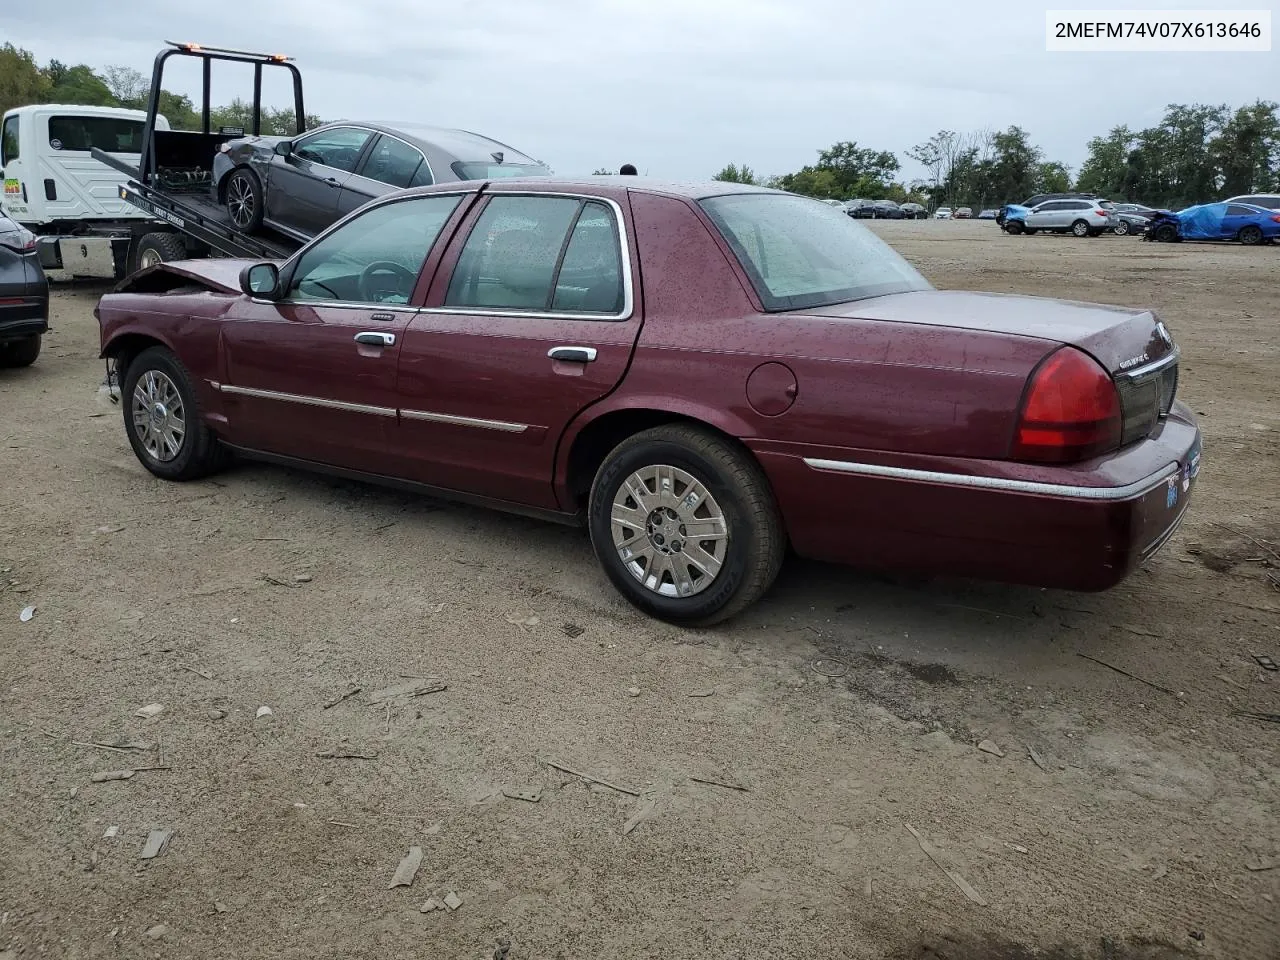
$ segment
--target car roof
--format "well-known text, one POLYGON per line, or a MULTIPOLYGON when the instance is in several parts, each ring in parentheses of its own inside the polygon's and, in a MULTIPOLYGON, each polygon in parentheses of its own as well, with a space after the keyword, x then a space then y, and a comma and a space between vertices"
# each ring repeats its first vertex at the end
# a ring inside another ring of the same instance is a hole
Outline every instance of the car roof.
POLYGON ((440 127, 410 122, 388 121, 369 121, 349 118, 329 122, 305 132, 312 133, 320 129, 338 126, 356 126, 399 137, 420 148, 433 148, 460 160, 488 159, 492 153, 500 151, 504 154, 504 162, 536 164, 541 162, 516 148, 486 136, 463 129, 440 127))
MULTIPOLYGON (((530 190, 540 192, 586 189, 591 192, 612 193, 626 191, 651 193, 697 200, 726 195, 753 194, 788 196, 800 196, 775 189, 724 181, 672 180, 635 176, 606 175, 584 176, 553 175, 549 176, 496 178, 485 181, 472 181, 477 184, 484 182, 490 190, 530 190)), ((455 192, 458 187, 457 183, 444 182, 408 191, 415 193, 455 192)))

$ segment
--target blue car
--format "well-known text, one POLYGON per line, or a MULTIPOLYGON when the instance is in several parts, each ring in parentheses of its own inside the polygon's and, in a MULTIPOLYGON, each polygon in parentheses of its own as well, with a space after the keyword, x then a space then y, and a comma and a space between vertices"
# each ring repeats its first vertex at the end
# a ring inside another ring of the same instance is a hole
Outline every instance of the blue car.
POLYGON ((1184 240, 1235 240, 1247 246, 1273 242, 1280 234, 1280 215, 1277 211, 1246 204, 1223 202, 1193 206, 1176 213, 1166 210, 1156 211, 1147 225, 1144 239, 1162 242, 1174 242, 1184 240))

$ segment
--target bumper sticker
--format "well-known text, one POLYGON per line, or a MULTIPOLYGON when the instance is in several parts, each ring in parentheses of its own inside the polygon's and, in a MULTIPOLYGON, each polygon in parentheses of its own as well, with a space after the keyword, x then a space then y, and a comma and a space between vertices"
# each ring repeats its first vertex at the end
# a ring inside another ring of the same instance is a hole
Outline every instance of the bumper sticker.
POLYGON ((1166 508, 1173 508, 1178 503, 1178 487, 1176 476, 1171 478, 1167 481, 1166 508))

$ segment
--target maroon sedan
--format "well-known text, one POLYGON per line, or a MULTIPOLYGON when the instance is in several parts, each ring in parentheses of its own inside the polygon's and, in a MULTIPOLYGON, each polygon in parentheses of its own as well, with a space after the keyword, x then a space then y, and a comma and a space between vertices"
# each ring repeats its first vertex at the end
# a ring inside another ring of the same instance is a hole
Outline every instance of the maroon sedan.
POLYGON ((645 613, 680 623, 707 624, 732 616, 769 589, 789 545, 803 556, 860 565, 1088 590, 1112 587, 1167 540, 1183 516, 1199 464, 1200 436, 1190 410, 1174 400, 1179 354, 1165 326, 1150 312, 1026 297, 936 291, 893 250, 840 211, 806 198, 737 184, 538 179, 441 185, 393 194, 357 210, 281 264, 209 260, 168 263, 135 274, 100 302, 101 343, 121 382, 128 438, 143 465, 162 479, 193 480, 223 466, 231 453, 400 485, 587 526, 598 559, 617 588, 645 613))

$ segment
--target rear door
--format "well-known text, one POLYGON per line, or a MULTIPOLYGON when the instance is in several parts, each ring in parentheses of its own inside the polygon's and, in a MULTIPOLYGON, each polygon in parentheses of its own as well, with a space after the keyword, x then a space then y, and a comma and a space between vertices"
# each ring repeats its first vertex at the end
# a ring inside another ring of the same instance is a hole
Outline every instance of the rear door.
POLYGON ((1257 219, 1256 211, 1252 210, 1245 206, 1238 204, 1228 204, 1223 219, 1219 235, 1221 239, 1235 239, 1244 226, 1255 223, 1257 219))
POLYGON ((274 224, 308 237, 318 234, 338 219, 341 192, 353 174, 364 150, 373 136, 371 131, 355 127, 331 127, 299 138, 288 156, 274 156, 269 167, 265 216, 274 224))
POLYGON ((412 304, 423 266, 433 245, 451 219, 459 217, 467 194, 446 194, 412 197, 373 207, 304 249, 284 270, 285 298, 276 302, 241 297, 222 326, 224 378, 221 388, 231 442, 253 449, 377 474, 400 474, 402 459, 397 430, 396 368, 405 332, 417 309, 412 304))
POLYGON ((626 371, 642 321, 631 245, 629 212, 613 201, 596 197, 504 192, 491 194, 465 224, 432 285, 426 308, 411 320, 401 352, 399 386, 402 432, 414 480, 537 507, 557 508, 552 479, 557 444, 567 424, 581 410, 612 391, 626 371))
POLYGON ((434 182, 429 164, 420 150, 404 140, 381 132, 363 155, 360 165, 343 186, 339 200, 338 217, 342 217, 373 199, 398 189, 430 185, 434 182))

